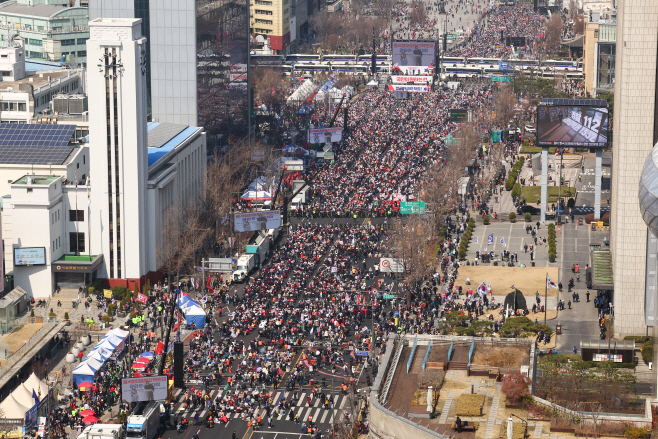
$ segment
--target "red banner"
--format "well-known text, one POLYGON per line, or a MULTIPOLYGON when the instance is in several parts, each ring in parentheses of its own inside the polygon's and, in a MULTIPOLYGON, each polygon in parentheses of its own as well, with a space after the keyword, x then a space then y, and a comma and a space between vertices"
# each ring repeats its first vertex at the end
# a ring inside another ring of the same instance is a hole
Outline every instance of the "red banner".
POLYGON ((147 303, 148 299, 149 298, 145 295, 141 293, 138 293, 138 295, 137 300, 142 303, 145 304, 147 303))

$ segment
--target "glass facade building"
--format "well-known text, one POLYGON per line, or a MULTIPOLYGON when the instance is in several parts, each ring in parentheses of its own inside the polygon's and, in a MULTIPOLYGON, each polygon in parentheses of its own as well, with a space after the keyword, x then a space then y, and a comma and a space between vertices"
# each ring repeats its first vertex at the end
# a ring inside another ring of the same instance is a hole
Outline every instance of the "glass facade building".
POLYGON ((247 74, 249 16, 247 0, 198 0, 194 2, 185 2, 181 0, 101 0, 91 0, 89 8, 90 20, 100 17, 109 18, 142 18, 142 33, 147 39, 146 51, 147 61, 147 93, 151 120, 204 127, 207 134, 208 150, 233 143, 246 135, 248 128, 248 105, 247 74))

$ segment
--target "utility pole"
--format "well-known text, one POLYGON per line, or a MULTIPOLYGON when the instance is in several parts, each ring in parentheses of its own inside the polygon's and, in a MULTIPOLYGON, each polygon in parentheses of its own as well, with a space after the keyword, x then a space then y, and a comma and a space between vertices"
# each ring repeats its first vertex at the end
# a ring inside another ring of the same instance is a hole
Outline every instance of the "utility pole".
POLYGON ((371 69, 373 77, 376 75, 376 59, 375 40, 375 28, 373 25, 373 41, 372 52, 371 69))

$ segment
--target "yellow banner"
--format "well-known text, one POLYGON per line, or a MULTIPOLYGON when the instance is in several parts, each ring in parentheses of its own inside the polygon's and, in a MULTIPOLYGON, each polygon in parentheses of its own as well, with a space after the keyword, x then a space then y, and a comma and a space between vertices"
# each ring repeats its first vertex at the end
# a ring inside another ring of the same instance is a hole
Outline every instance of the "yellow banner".
POLYGON ((108 298, 112 298, 112 290, 108 290, 106 288, 104 291, 104 297, 108 298))

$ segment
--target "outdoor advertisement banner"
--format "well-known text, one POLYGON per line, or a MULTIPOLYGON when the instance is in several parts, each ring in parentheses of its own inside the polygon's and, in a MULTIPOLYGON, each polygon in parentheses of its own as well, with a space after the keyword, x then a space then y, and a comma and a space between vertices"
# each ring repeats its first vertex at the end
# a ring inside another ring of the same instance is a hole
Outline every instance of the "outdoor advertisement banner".
POLYGON ((322 143, 326 142, 328 137, 331 137, 331 142, 339 142, 342 138, 343 128, 335 127, 325 128, 309 129, 308 132, 308 139, 307 139, 309 143, 322 143))
POLYGON ((397 41, 392 43, 392 62, 401 66, 428 66, 433 64, 435 55, 436 46, 436 42, 417 42, 413 41, 409 42, 403 42, 397 41))
POLYGON ((418 92, 429 92, 431 87, 427 85, 408 85, 388 84, 388 91, 397 91, 418 92))
POLYGON ((392 82, 395 84, 406 84, 410 82, 422 84, 426 84, 432 81, 432 76, 391 76, 392 82))
POLYGON ((234 216, 234 230, 240 232, 250 232, 271 229, 275 229, 281 226, 281 210, 272 210, 270 211, 264 211, 245 213, 236 213, 234 216))
POLYGON ((164 376, 155 376, 136 378, 122 378, 122 400, 128 402, 152 401, 157 400, 166 400, 168 395, 167 382, 168 380, 166 375, 164 376))

